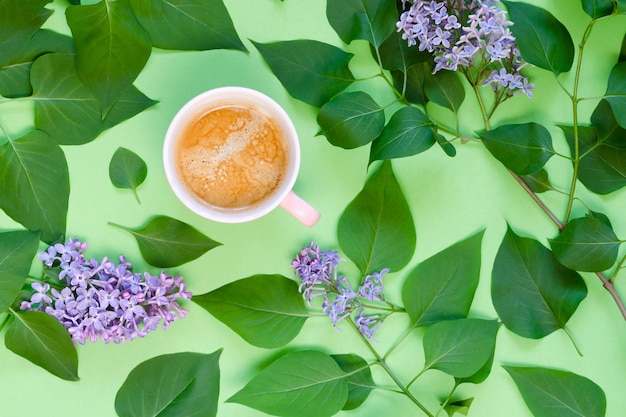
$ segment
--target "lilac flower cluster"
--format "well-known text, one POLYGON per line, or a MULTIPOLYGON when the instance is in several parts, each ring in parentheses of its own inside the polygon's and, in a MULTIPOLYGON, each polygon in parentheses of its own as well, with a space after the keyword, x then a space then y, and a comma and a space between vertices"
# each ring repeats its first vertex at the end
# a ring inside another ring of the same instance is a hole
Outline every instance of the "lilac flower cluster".
POLYGON ((367 305, 366 301, 372 302, 376 300, 385 302, 383 283, 383 277, 390 269, 385 269, 365 277, 362 284, 355 291, 346 277, 338 274, 337 268, 341 260, 337 251, 320 251, 320 247, 312 243, 307 247, 302 249, 299 255, 294 258, 291 265, 295 273, 301 280, 299 291, 311 306, 312 297, 323 296, 322 308, 324 313, 329 316, 335 328, 338 322, 351 316, 353 312, 358 310, 354 322, 363 336, 372 339, 374 333, 380 326, 386 315, 382 314, 366 314, 366 310, 372 306, 367 305))
POLYGON ((165 330, 176 318, 184 318, 187 311, 179 306, 177 299, 189 300, 191 297, 181 276, 175 277, 169 276, 163 271, 157 277, 147 273, 133 273, 131 264, 121 255, 117 264, 105 257, 101 261, 85 259, 83 253, 87 248, 87 244, 71 238, 64 244, 59 243, 51 246, 45 251, 37 254, 47 270, 57 273, 62 285, 57 287, 46 282, 36 282, 31 285, 34 291, 29 301, 24 301, 21 306, 21 310, 42 311, 56 318, 66 327, 74 342, 83 344, 88 340, 93 342, 100 338, 106 343, 111 342, 118 343, 144 336, 149 332, 158 328, 160 322, 165 330))
POLYGON ((445 0, 441 1, 403 0, 404 9, 410 3, 410 8, 402 13, 396 25, 398 30, 403 32, 402 37, 408 41, 409 46, 418 45, 420 51, 426 50, 434 56, 435 67, 434 72, 444 69, 453 71, 473 68, 478 69, 470 81, 490 86, 495 92, 504 91, 508 97, 522 92, 531 98, 533 85, 519 72, 526 64, 521 57, 515 38, 509 29, 514 23, 507 20, 506 12, 496 6, 500 0, 445 0))

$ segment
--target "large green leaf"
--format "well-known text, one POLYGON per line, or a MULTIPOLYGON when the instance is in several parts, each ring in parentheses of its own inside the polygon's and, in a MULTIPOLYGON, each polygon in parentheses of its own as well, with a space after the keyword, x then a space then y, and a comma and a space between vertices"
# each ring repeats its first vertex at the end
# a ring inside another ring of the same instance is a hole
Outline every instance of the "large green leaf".
POLYGON ((132 370, 118 391, 115 400, 115 409, 118 417, 213 417, 217 415, 220 380, 219 358, 222 350, 209 354, 186 352, 161 355, 144 361, 132 370))
POLYGON ((43 312, 27 311, 14 314, 15 320, 8 328, 5 335, 5 344, 8 349, 25 358, 56 376, 65 380, 74 381, 78 380, 78 356, 67 329, 55 318, 43 312))
POLYGON ((232 49, 245 50, 244 46, 236 32, 231 18, 222 0, 130 0, 131 6, 137 19, 150 35, 153 46, 166 49, 187 50, 232 49))
POLYGON ((440 321, 466 317, 470 309, 479 280, 481 260, 481 245, 483 232, 481 231, 443 250, 418 264, 408 275, 402 287, 402 301, 414 327, 427 326, 440 321))
POLYGON ((393 271, 399 270, 407 264, 413 256, 415 250, 416 236, 413 218, 401 188, 393 172, 391 162, 385 161, 375 173, 369 178, 361 192, 352 200, 341 215, 338 225, 338 240, 343 251, 355 264, 364 276, 369 273, 388 268, 393 271))
POLYGON ((132 84, 144 67, 151 53, 151 40, 149 35, 136 19, 128 0, 104 1, 88 5, 69 6, 66 10, 66 19, 72 33, 76 48, 76 67, 80 78, 97 100, 104 119, 115 103, 132 84))
POLYGON ((373 141, 370 153, 370 163, 379 160, 383 160, 406 157, 423 152, 428 149, 436 142, 433 122, 421 111, 415 107, 411 106, 407 106, 400 109, 394 113, 378 138, 373 141))
POLYGON ((600 219, 591 217, 572 219, 557 237, 550 240, 552 251, 560 263, 573 270, 591 272, 600 272, 611 268, 616 262, 621 241, 616 236, 611 226, 600 219))
POLYGON ((465 98, 465 89, 457 72, 451 71, 441 71, 435 74, 425 77, 425 82, 424 86, 426 95, 430 101, 447 108, 456 113, 457 113, 465 98))
POLYGON ((614 0, 582 0, 582 5, 584 10, 591 18, 595 19, 606 16, 612 14, 614 7, 614 0))
POLYGON ((81 81, 76 71, 74 61, 74 54, 47 54, 34 61, 31 74, 34 92, 33 97, 35 101, 35 123, 36 127, 47 132, 60 144, 75 145, 87 143, 97 137, 100 133, 137 114, 153 105, 155 101, 149 99, 133 86, 125 90, 122 96, 115 104, 103 121, 97 101, 81 81))
POLYGON ((152 218, 145 226, 135 229, 110 223, 132 234, 137 242, 143 258, 151 265, 164 268, 182 265, 195 259, 221 244, 209 238, 188 224, 167 216, 160 215, 152 218))
POLYGON ((291 341, 299 332, 309 316, 304 305, 304 301, 298 292, 298 286, 294 281, 280 275, 257 275, 238 280, 205 294, 195 295, 192 300, 228 326, 245 340, 252 345, 265 348, 274 348, 282 346, 291 341))
POLYGON ((366 40, 376 47, 380 46, 383 41, 394 31, 395 25, 398 18, 396 4, 396 0, 343 0, 341 1, 327 1, 326 12, 327 18, 330 24, 344 42, 349 44, 356 39, 366 40))
POLYGON ((607 95, 606 99, 612 107, 617 121, 621 127, 626 129, 626 61, 622 61, 617 63, 612 70, 609 77, 606 95, 607 95))
POLYGON ((45 242, 50 244, 56 241, 65 234, 66 223, 70 188, 68 166, 62 149, 45 132, 34 130, 15 140, 9 138, 6 144, 0 146, 0 206, 11 218, 20 223, 30 230, 41 231, 41 239, 45 242))
POLYGON ((27 1, 19 0, 2 0, 0 3, 0 42, 1 42, 19 32, 32 23, 40 14, 45 5, 53 0, 31 0, 27 1))
POLYGON ((318 41, 305 39, 270 43, 264 43, 252 42, 256 47, 269 67, 291 96, 313 106, 320 107, 334 96, 349 86, 355 80, 347 64, 354 55, 334 46, 318 41))
POLYGON ((538 339, 564 327, 567 322, 587 294, 587 287, 579 274, 561 265, 554 256, 551 251, 535 240, 517 235, 509 227, 496 255, 492 272, 491 292, 493 305, 505 326, 520 336, 538 339))
POLYGON ((320 133, 326 136, 330 143, 345 149, 350 149, 362 146, 371 142, 379 136, 385 125, 385 117, 383 109, 366 93, 361 91, 354 92, 342 92, 321 107, 316 118, 321 128, 320 133))
POLYGON ((585 377, 566 371, 536 367, 525 367, 503 366, 512 378, 517 386, 526 404, 535 417, 604 417, 606 412, 606 397, 601 387, 585 377))
POLYGON ((425 369, 437 369, 457 378, 469 377, 482 369, 494 352, 497 332, 499 326, 496 320, 487 320, 462 318, 462 319, 442 321, 429 327, 425 333, 423 341, 425 360, 425 369))
POLYGON ((9 308, 22 288, 28 276, 35 255, 37 251, 40 234, 38 232, 20 231, 12 231, 0 233, 0 312, 3 312, 9 308))
POLYGON ((358 408, 366 400, 370 393, 376 386, 372 378, 370 367, 366 361, 358 355, 350 354, 330 355, 345 373, 350 375, 347 377, 349 393, 347 401, 342 410, 352 410, 358 408))
POLYGON ((545 127, 533 122, 532 123, 504 125, 493 130, 477 132, 484 144, 491 154, 513 172, 519 175, 527 175, 539 171, 554 154, 551 135, 545 127))
POLYGON ((516 38, 521 54, 526 61, 541 68, 551 71, 556 74, 570 71, 574 58, 574 45, 571 37, 566 27, 549 12, 542 8, 521 2, 504 1, 514 24, 511 29, 516 38))
POLYGON ((112 156, 109 166, 109 176, 112 183, 115 187, 120 188, 131 189, 139 203, 139 198, 137 192, 137 187, 143 183, 147 175, 147 164, 137 154, 123 147, 119 147, 112 156))
POLYGON ((278 416, 301 417, 329 417, 340 411, 348 399, 348 383, 347 376, 330 356, 321 352, 309 350, 289 353, 279 358, 251 380, 246 386, 231 397, 226 401, 242 404, 266 413, 278 416))

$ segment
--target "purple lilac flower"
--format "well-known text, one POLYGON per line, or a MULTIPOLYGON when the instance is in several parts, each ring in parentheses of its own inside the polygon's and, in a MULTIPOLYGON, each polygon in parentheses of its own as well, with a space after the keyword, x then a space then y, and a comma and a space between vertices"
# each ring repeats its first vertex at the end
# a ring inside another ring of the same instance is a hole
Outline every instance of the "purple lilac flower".
POLYGON ((396 25, 398 30, 410 46, 417 45, 420 51, 426 50, 434 56, 435 67, 433 73, 443 70, 477 69, 477 74, 471 78, 476 78, 484 85, 488 85, 496 92, 503 91, 508 97, 522 92, 531 98, 533 85, 519 72, 525 65, 510 29, 514 22, 507 20, 506 12, 498 7, 499 0, 445 0, 439 1, 405 0, 402 3, 405 10, 396 25), (512 84, 506 78, 499 76, 502 71, 520 81, 512 84))
POLYGON ((185 317, 187 311, 178 304, 177 299, 189 300, 193 294, 187 291, 182 277, 172 277, 163 272, 156 276, 147 273, 133 273, 131 264, 121 255, 117 264, 105 257, 100 261, 93 259, 88 261, 82 256, 88 245, 77 240, 70 239, 67 243, 50 246, 45 252, 41 252, 37 255, 46 268, 54 268, 59 270, 59 278, 66 286, 60 289, 51 288, 49 284, 36 282, 32 284, 34 292, 30 300, 22 303, 21 310, 43 311, 58 319, 67 329, 75 343, 84 344, 87 340, 94 341, 100 338, 106 343, 111 342, 118 343, 144 336, 149 332, 158 328, 159 324, 165 329, 176 319, 185 317))
POLYGON ((365 309, 361 308, 355 320, 355 323, 359 329, 360 333, 367 338, 374 341, 373 336, 374 332, 381 326, 383 317, 377 314, 373 315, 364 315, 365 309))

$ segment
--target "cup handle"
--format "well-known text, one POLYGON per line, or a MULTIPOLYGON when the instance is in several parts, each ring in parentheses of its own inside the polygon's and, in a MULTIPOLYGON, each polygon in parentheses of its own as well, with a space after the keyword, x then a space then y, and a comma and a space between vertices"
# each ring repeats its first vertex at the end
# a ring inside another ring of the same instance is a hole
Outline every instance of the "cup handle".
POLYGON ((311 227, 317 223, 320 217, 320 213, 314 208, 292 191, 291 190, 284 200, 280 204, 280 206, 305 225, 311 227))

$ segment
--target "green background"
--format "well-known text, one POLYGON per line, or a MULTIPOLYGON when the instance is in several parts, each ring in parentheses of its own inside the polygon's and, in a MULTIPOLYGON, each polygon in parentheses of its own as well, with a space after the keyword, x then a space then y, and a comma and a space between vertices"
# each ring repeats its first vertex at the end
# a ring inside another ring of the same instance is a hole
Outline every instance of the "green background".
MULTIPOLYGON (((315 109, 290 97, 263 61, 249 40, 263 43, 281 40, 313 39, 339 46, 359 55, 350 64, 356 78, 374 75, 378 68, 366 58, 367 44, 359 40, 346 47, 328 24, 323 0, 224 0, 236 28, 249 52, 216 50, 200 52, 154 51, 136 86, 159 103, 83 146, 64 146, 70 170, 71 190, 67 235, 90 243, 86 258, 125 255, 138 271, 159 272, 144 262, 131 235, 106 223, 111 222, 135 228, 144 225, 153 215, 164 214, 186 222, 223 245, 195 260, 167 272, 183 276, 194 294, 206 293, 234 280, 261 273, 279 273, 292 278, 290 261, 300 248, 315 240, 323 249, 337 249, 336 228, 340 213, 361 189, 367 177, 368 146, 350 151, 331 146, 318 132, 315 109), (292 117, 302 144, 302 164, 295 191, 322 212, 321 221, 313 228, 304 227, 280 208, 261 219, 246 224, 226 225, 204 220, 186 209, 168 188, 161 162, 162 141, 170 119, 186 101, 205 90, 226 85, 248 86, 275 98, 292 117), (140 205, 129 190, 114 189, 108 177, 108 163, 120 145, 138 154, 148 165, 148 178, 139 188, 140 205)), ((254 348, 194 303, 185 304, 190 314, 167 329, 121 345, 94 343, 78 346, 80 382, 64 382, 2 347, 0 351, 0 416, 114 416, 114 396, 130 371, 141 362, 160 354, 191 351, 209 353, 221 348, 221 389, 218 416, 250 417, 264 415, 244 406, 224 402, 277 356, 277 351, 254 348)), ((415 258, 404 270, 385 277, 387 297, 400 303, 400 286, 407 272, 421 261, 484 228, 482 276, 472 310, 471 317, 497 318, 490 299, 490 272, 497 249, 508 224, 519 234, 545 240, 556 235, 556 228, 494 158, 478 142, 457 146, 458 156, 449 158, 436 146, 422 154, 392 163, 414 214, 418 239, 415 258)), ((493 372, 483 385, 462 385, 458 397, 475 397, 469 416, 532 417, 514 384, 501 365, 542 366, 568 370, 589 378, 602 387, 608 397, 607 417, 626 416, 626 325, 616 306, 595 275, 583 274, 590 292, 566 327, 584 355, 580 357, 563 330, 540 340, 523 339, 502 327, 498 335, 493 372)), ((547 72, 530 68, 528 72, 536 86, 534 99, 518 96, 503 106, 493 125, 534 120, 550 128, 558 152, 568 152, 558 124, 571 123, 571 104, 547 72)), ((615 61, 626 27, 626 19, 618 18, 611 25, 598 23, 587 46, 580 96, 599 96, 605 91, 607 75, 615 61)), ((337 332, 326 318, 308 320, 302 332, 287 349, 312 346, 334 354, 353 352, 370 359, 367 349, 351 331, 337 332)), ((411 402, 396 394, 378 389, 359 410, 339 414, 349 416, 420 415, 411 402)), ((609 215, 618 238, 626 238, 626 191, 598 197, 579 188, 586 204, 609 215)), ((388 360, 406 381, 423 367, 421 334, 418 330, 388 360)), ((530 1, 547 9, 567 25, 576 45, 589 17, 571 0, 530 1)), ((10 135, 26 132, 32 125, 32 103, 27 100, 1 106, 0 122, 10 135)), ((445 397, 453 381, 438 371, 430 371, 414 385, 414 392, 431 409, 436 409, 436 396, 445 397)), ((406 317, 393 317, 375 334, 382 353, 406 324, 406 317)), ((546 166, 555 185, 567 189, 571 169, 568 162, 554 157, 546 166)), ((462 108, 464 131, 482 128, 475 102, 468 98, 462 108)), ((58 0, 51 5, 56 11, 45 26, 68 34, 63 9, 66 3, 58 0)), ((380 104, 392 100, 382 80, 367 81, 369 91, 380 104)), ((547 203, 560 216, 565 211, 565 198, 554 193, 547 196, 547 203)), ((0 231, 23 228, 0 212, 0 231)), ((591 101, 581 104, 581 120, 586 123, 597 102, 591 101)), ((626 298, 626 271, 617 279, 617 289, 626 298)), ((344 262, 342 270, 346 275, 357 273, 352 265, 344 262)), ((375 372, 375 379, 388 384, 383 375, 375 372)), ((572 83, 570 74, 563 74, 563 83, 572 83)), ((583 206, 577 203, 575 214, 583 214, 583 206)), ((451 115, 440 109, 442 118, 451 115)))

